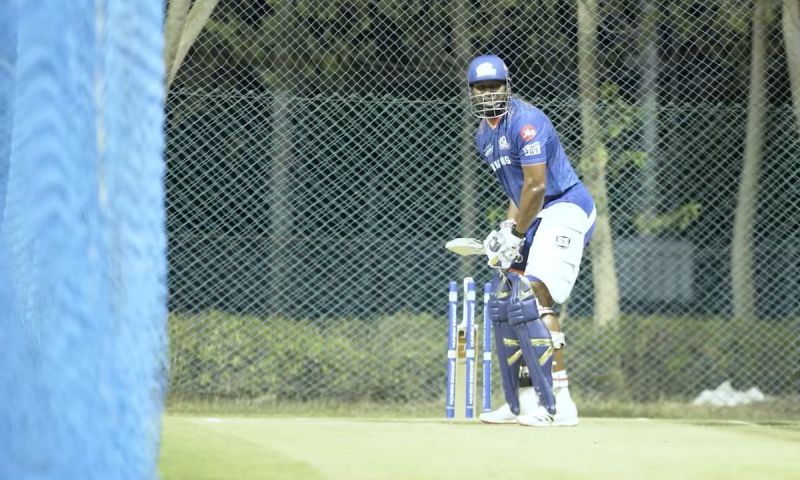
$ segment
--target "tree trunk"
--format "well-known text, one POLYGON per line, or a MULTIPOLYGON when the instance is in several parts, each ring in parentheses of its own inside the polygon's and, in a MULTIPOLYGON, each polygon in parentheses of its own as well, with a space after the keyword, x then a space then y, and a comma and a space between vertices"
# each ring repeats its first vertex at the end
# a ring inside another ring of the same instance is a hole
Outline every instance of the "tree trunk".
POLYGON ((193 4, 190 0, 170 0, 166 14, 164 57, 166 77, 166 90, 168 91, 175 78, 180 67, 193 44, 208 21, 219 0, 195 0, 193 4))
POLYGON ((658 139, 658 100, 657 83, 660 66, 657 42, 656 24, 658 17, 657 5, 655 0, 643 0, 642 5, 641 38, 641 63, 642 75, 640 87, 640 96, 642 104, 642 148, 647 156, 642 171, 642 181, 641 212, 645 220, 649 225, 657 214, 660 201, 658 182, 659 166, 659 158, 657 153, 658 139))
POLYGON ((581 159, 579 163, 584 182, 594 198, 597 210, 597 218, 595 230, 589 249, 591 255, 595 301, 594 306, 595 323, 599 326, 613 326, 617 324, 620 314, 618 284, 614 263, 613 242, 607 201, 606 172, 608 153, 601 139, 602 133, 597 111, 598 93, 595 64, 597 23, 598 13, 596 0, 580 0, 578 4, 578 62, 581 105, 582 145, 581 159))
POLYGON ((763 149, 765 110, 765 72, 767 52, 767 34, 770 0, 758 0, 753 11, 750 81, 748 105, 748 115, 744 159, 739 185, 733 230, 733 237, 731 253, 731 274, 734 317, 741 320, 753 319, 755 312, 755 292, 753 274, 753 245, 754 217, 758 194, 758 180, 763 149))
MULTIPOLYGON (((481 237, 477 230, 476 184, 477 168, 480 164, 476 158, 474 140, 476 122, 465 103, 459 117, 461 126, 460 145, 460 198, 461 236, 469 237, 476 236, 481 237)), ((466 90, 466 69, 471 58, 471 48, 467 23, 462 21, 464 13, 469 11, 469 2, 465 0, 457 0, 451 3, 453 9, 450 13, 454 38, 454 52, 453 56, 454 68, 454 81, 458 85, 462 85, 466 90)), ((473 276, 476 265, 475 257, 461 257, 460 271, 461 277, 473 276)), ((462 96, 462 101, 467 102, 466 98, 462 96)))
POLYGON ((285 295, 290 284, 294 258, 291 251, 292 186, 290 173, 293 151, 293 132, 291 104, 294 93, 294 84, 290 77, 290 73, 297 70, 292 63, 293 44, 292 37, 298 33, 293 30, 296 20, 296 2, 284 1, 277 13, 278 18, 282 19, 280 37, 287 40, 276 46, 277 60, 274 68, 263 72, 269 76, 263 83, 270 86, 272 100, 271 105, 272 145, 270 163, 269 192, 270 217, 269 233, 270 237, 269 250, 270 286, 266 290, 269 294, 268 303, 273 314, 280 314, 281 296, 285 295))
POLYGON ((165 37, 164 52, 163 51, 165 70, 168 76, 174 62, 183 29, 189 9, 191 5, 191 0, 168 0, 168 4, 165 21, 165 29, 164 33, 165 37))
POLYGON ((278 307, 281 303, 279 298, 286 290, 290 277, 292 256, 288 250, 291 233, 291 180, 289 169, 292 157, 292 133, 290 104, 292 92, 287 88, 277 88, 273 85, 271 114, 273 127, 272 136, 271 164, 269 181, 270 195, 269 199, 270 211, 270 233, 269 256, 270 280, 268 304, 272 305, 272 313, 279 314, 278 307))
POLYGON ((790 83, 797 128, 800 134, 800 0, 784 0, 783 7, 783 35, 788 67, 790 76, 790 83))

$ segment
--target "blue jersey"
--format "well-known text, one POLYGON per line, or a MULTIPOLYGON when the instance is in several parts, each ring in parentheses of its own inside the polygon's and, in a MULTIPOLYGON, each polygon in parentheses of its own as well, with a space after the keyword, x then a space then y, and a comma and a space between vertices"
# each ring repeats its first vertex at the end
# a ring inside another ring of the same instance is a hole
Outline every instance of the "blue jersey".
POLYGON ((509 103, 509 112, 504 115, 496 128, 491 128, 485 120, 481 121, 476 136, 476 143, 479 153, 492 170, 508 197, 518 206, 523 183, 522 166, 546 163, 546 175, 545 206, 561 199, 570 189, 573 197, 580 189, 579 201, 563 199, 578 204, 585 209, 592 207, 592 200, 573 168, 548 117, 539 109, 520 99, 512 97, 509 103))

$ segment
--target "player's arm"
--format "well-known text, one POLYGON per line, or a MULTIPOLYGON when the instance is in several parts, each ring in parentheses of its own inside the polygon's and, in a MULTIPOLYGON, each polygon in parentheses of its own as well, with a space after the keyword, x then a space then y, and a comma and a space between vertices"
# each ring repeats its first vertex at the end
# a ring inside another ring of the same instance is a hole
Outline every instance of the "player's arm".
POLYGON ((514 218, 516 223, 515 232, 518 236, 523 236, 531 225, 543 206, 546 184, 546 163, 539 163, 531 165, 523 165, 523 184, 519 204, 514 218))
POLYGON ((518 210, 517 206, 516 205, 513 201, 514 200, 509 200, 508 208, 506 217, 505 218, 509 220, 514 220, 516 217, 518 210))

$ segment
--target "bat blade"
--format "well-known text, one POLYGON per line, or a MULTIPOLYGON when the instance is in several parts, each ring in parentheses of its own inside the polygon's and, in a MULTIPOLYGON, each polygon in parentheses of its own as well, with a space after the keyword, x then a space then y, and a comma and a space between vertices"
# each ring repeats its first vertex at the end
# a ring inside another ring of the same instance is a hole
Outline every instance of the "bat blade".
POLYGON ((475 238, 467 238, 456 238, 451 240, 446 243, 445 248, 452 252, 462 256, 467 256, 484 255, 484 249, 481 241, 475 238))

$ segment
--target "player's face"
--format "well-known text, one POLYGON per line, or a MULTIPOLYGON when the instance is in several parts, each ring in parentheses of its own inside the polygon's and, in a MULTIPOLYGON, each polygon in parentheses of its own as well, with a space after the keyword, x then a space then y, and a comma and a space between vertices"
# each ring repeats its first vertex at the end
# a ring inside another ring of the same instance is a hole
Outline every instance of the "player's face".
POLYGON ((472 94, 475 95, 480 94, 497 93, 501 93, 505 91, 506 86, 505 82, 499 81, 487 81, 485 82, 481 82, 475 83, 472 87, 472 94))
POLYGON ((507 106, 509 98, 509 91, 507 83, 503 81, 492 80, 473 84, 470 89, 470 99, 473 112, 478 118, 495 118, 503 115, 507 110, 507 106))

